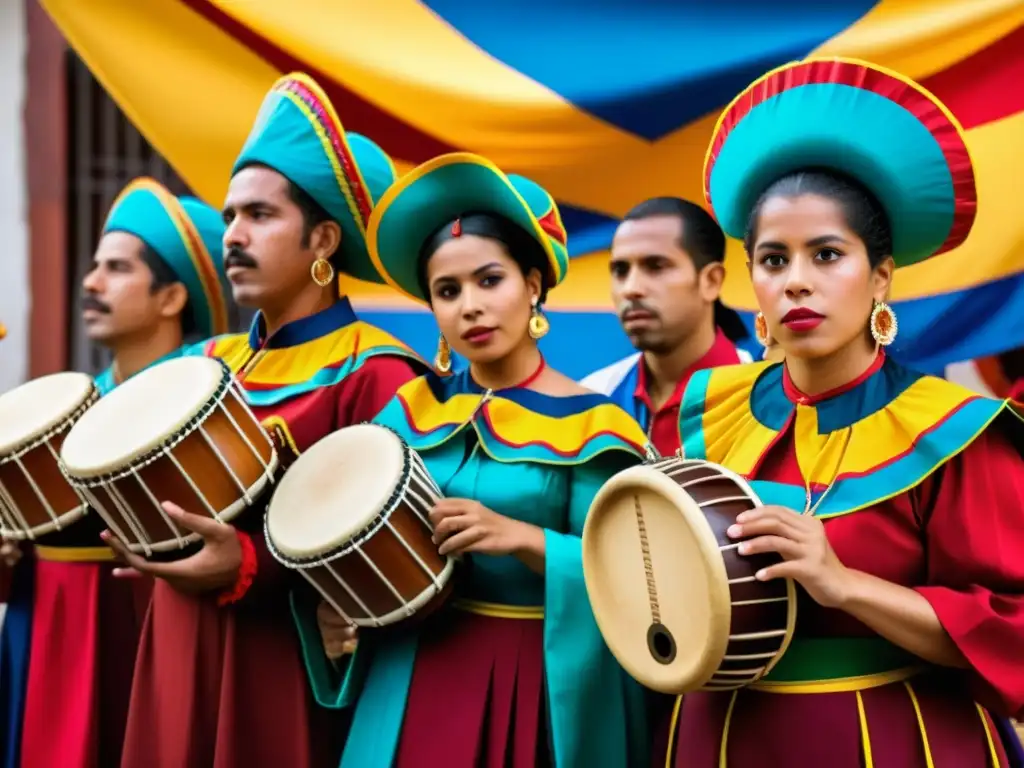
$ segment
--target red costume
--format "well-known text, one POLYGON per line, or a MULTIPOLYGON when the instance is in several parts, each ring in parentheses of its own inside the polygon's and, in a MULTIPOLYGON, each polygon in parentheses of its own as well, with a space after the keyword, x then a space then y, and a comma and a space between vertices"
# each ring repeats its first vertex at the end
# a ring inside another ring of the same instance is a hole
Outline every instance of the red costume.
MULTIPOLYGON (((239 601, 221 608, 216 594, 198 597, 178 593, 168 584, 157 579, 140 643, 122 764, 125 768, 275 766, 303 767, 336 765, 340 749, 338 727, 331 728, 330 713, 313 705, 289 608, 288 590, 300 581, 269 556, 262 532, 262 515, 249 512, 237 526, 248 533, 256 553, 256 571, 250 587, 239 601)), ((346 299, 331 308, 283 327, 268 339, 263 339, 258 317, 249 335, 223 336, 204 345, 205 354, 223 359, 240 380, 254 414, 296 453, 337 429, 372 419, 402 385, 424 370, 410 351, 381 330, 357 320, 346 299)))

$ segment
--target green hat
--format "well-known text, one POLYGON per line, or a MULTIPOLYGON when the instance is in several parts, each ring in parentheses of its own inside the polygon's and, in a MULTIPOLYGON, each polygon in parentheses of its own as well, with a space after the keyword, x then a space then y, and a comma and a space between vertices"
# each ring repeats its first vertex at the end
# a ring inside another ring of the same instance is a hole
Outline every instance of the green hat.
POLYGON ((380 278, 371 264, 366 245, 366 228, 373 207, 396 178, 394 165, 386 153, 372 141, 360 135, 345 131, 328 97, 313 79, 302 73, 293 73, 279 79, 271 88, 264 100, 251 131, 232 170, 232 176, 251 163, 258 163, 276 170, 312 197, 342 228, 340 251, 342 258, 342 271, 354 277, 380 283, 380 278))
POLYGON ((961 126, 951 112, 932 93, 899 73, 860 60, 839 58, 812 58, 778 67, 750 85, 721 113, 704 162, 704 195, 725 234, 742 239, 750 213, 760 195, 777 179, 803 169, 827 169, 853 177, 871 191, 886 213, 892 233, 892 256, 897 267, 910 265, 955 248, 966 240, 977 215, 977 194, 973 166, 961 126))
POLYGON ((486 212, 501 216, 520 226, 540 244, 547 258, 548 267, 545 279, 549 289, 558 285, 565 277, 569 263, 566 232, 556 204, 549 193, 533 181, 517 175, 507 175, 486 158, 470 153, 452 153, 437 157, 415 168, 392 185, 377 205, 370 219, 367 236, 370 258, 383 280, 397 290, 422 303, 428 303, 418 283, 417 264, 423 243, 440 227, 470 212, 486 212))
POLYGON ((220 213, 198 199, 190 197, 177 197, 155 180, 144 177, 131 181, 114 201, 103 228, 103 235, 112 232, 126 232, 140 238, 164 261, 186 288, 196 329, 207 338, 228 332, 227 296, 229 291, 223 267, 223 239, 225 227, 220 213))

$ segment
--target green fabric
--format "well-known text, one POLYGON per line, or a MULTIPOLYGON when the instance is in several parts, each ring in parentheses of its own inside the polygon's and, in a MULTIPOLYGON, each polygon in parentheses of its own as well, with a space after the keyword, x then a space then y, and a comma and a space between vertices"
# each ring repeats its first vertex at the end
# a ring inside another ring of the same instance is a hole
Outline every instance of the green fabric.
POLYGON ((921 659, 879 637, 849 638, 795 638, 779 662, 762 681, 767 682, 813 682, 883 673, 921 664, 921 659))
POLYGON ((549 260, 548 287, 553 289, 565 276, 569 263, 565 234, 553 199, 541 186, 521 176, 503 174, 489 163, 472 155, 461 153, 435 159, 399 180, 388 197, 375 212, 376 227, 371 227, 369 248, 377 267, 389 282, 413 298, 425 303, 427 299, 420 287, 417 276, 420 254, 424 243, 441 227, 468 213, 486 212, 501 216, 519 226, 540 243, 549 260))
MULTIPOLYGON (((634 460, 624 453, 609 453, 577 466, 547 466, 525 462, 513 464, 494 462, 476 445, 468 452, 464 439, 454 439, 422 454, 428 470, 448 497, 475 498, 489 508, 546 528, 546 575, 535 574, 515 558, 470 555, 474 567, 464 572, 457 587, 461 596, 512 605, 544 605, 544 662, 548 716, 556 766, 605 766, 612 768, 647 765, 651 740, 645 690, 624 672, 605 646, 590 608, 582 572, 580 535, 593 496, 609 477, 634 460)), ((295 617, 313 692, 320 705, 333 708, 355 707, 341 768, 390 768, 398 745, 416 657, 419 627, 381 637, 364 636, 356 653, 339 672, 326 660, 312 605, 294 603, 295 617)), ((444 694, 439 692, 438 707, 443 706, 444 694)))

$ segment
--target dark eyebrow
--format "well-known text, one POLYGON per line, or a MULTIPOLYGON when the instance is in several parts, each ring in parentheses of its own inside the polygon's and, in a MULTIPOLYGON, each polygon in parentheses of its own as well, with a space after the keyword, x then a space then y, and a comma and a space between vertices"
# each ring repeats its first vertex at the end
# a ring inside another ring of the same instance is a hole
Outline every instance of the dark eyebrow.
POLYGON ((838 235, 832 234, 827 234, 807 241, 805 245, 808 247, 817 247, 833 243, 839 243, 849 245, 848 241, 838 235))
POLYGON ((235 203, 229 203, 225 205, 222 211, 222 215, 227 215, 240 210, 245 211, 251 211, 255 209, 261 209, 276 210, 276 206, 268 201, 260 199, 253 199, 251 200, 245 200, 235 203))
MULTIPOLYGON (((470 276, 477 277, 494 268, 502 268, 501 264, 497 262, 492 262, 481 266, 474 270, 470 276)), ((445 281, 457 281, 457 278, 451 275, 442 274, 434 278, 430 283, 432 286, 445 281)))
MULTIPOLYGON (((827 234, 811 239, 805 243, 805 247, 812 248, 834 243, 840 243, 848 246, 850 242, 835 234, 827 234)), ((767 249, 776 250, 787 250, 787 246, 784 243, 776 241, 771 241, 758 244, 756 250, 763 250, 767 249)))

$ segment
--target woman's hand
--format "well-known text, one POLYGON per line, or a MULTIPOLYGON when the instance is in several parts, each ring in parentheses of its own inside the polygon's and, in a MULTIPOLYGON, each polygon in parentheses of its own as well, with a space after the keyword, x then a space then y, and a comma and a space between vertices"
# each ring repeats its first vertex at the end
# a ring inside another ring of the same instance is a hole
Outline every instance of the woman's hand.
POLYGON ((755 576, 762 581, 786 577, 797 580, 818 604, 831 608, 841 608, 847 597, 847 587, 849 572, 837 557, 826 536, 822 522, 813 516, 799 514, 782 506, 767 505, 738 515, 735 524, 729 527, 726 534, 735 539, 742 538, 749 539, 738 546, 739 555, 751 555, 772 552, 778 553, 785 561, 759 570, 755 576))
POLYGON ((447 498, 440 500, 429 514, 431 524, 434 528, 433 541, 439 548, 440 555, 454 555, 470 552, 478 552, 493 555, 515 554, 523 548, 533 526, 501 515, 472 500, 447 498))
POLYGON ((317 621, 326 655, 332 662, 355 652, 358 642, 357 628, 351 625, 332 607, 325 601, 321 601, 317 609, 317 621))

